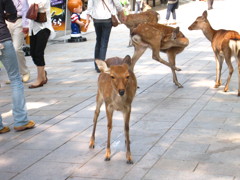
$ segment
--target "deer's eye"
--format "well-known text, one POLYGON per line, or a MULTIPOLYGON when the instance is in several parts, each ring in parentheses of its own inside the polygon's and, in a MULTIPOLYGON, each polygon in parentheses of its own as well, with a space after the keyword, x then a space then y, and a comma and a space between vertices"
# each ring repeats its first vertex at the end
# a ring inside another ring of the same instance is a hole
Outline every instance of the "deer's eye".
POLYGON ((110 77, 113 79, 115 79, 115 77, 113 76, 110 77))
POLYGON ((129 76, 126 76, 126 79, 129 79, 129 76))

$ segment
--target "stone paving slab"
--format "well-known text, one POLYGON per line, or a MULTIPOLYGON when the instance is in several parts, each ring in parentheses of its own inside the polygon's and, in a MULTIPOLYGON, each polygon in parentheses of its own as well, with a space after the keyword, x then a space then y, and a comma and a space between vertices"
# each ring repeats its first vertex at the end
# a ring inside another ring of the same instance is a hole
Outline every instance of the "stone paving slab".
MULTIPOLYGON (((35 89, 28 89, 25 83, 25 91, 29 118, 36 121, 36 128, 22 132, 12 131, 6 134, 0 135, 0 180, 121 180, 207 180, 240 180, 239 168, 240 142, 239 126, 240 114, 240 100, 237 96, 237 72, 236 63, 233 59, 234 72, 228 93, 223 92, 223 85, 217 89, 213 89, 215 78, 215 62, 210 43, 203 35, 201 31, 190 31, 186 28, 207 8, 207 2, 189 1, 189 3, 182 4, 177 11, 177 18, 180 29, 190 41, 189 45, 182 53, 177 56, 176 65, 183 70, 177 73, 178 80, 185 88, 178 88, 173 84, 171 69, 151 59, 151 50, 147 50, 136 65, 135 70, 139 87, 132 105, 130 128, 131 148, 134 164, 130 165, 126 164, 124 130, 124 125, 120 111, 114 113, 111 143, 112 156, 110 162, 104 162, 107 136, 107 122, 104 105, 102 107, 97 126, 95 149, 89 149, 89 140, 91 135, 97 88, 97 81, 98 75, 94 70, 92 61, 95 42, 95 34, 92 27, 84 36, 89 40, 83 43, 63 43, 64 37, 49 41, 46 51, 46 66, 49 82, 41 88, 35 89)), ((214 9, 208 12, 209 20, 215 29, 225 28, 239 31, 240 25, 235 19, 240 15, 238 8, 240 4, 237 0, 215 0, 214 9)), ((134 49, 128 47, 129 31, 123 24, 112 30, 107 57, 132 55, 134 49)), ((6 79, 6 74, 3 69, 0 73, 0 109, 5 123, 13 129, 10 92, 10 87, 4 83, 6 79)), ((26 59, 31 71, 31 82, 36 76, 36 69, 30 57, 26 59)), ((222 80, 224 85, 228 74, 228 68, 224 62, 222 73, 222 80)), ((166 9, 160 9, 160 23, 165 21, 166 9)), ((166 54, 161 54, 162 58, 166 59, 166 54)))

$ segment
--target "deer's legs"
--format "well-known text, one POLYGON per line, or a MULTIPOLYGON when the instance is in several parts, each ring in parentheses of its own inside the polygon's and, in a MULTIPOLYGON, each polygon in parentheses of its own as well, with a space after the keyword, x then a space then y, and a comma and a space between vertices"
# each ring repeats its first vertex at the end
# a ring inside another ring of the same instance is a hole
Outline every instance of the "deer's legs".
POLYGON ((133 164, 132 158, 131 155, 130 145, 129 130, 129 123, 130 119, 131 107, 129 107, 125 113, 124 111, 124 122, 125 138, 126 146, 127 150, 126 154, 127 164, 133 164))
POLYGON ((130 68, 133 72, 134 71, 134 67, 136 63, 146 50, 147 48, 147 47, 136 44, 134 44, 134 49, 135 47, 134 53, 132 57, 132 63, 130 68))
POLYGON ((216 65, 216 80, 214 88, 218 88, 221 84, 221 76, 222 66, 224 58, 223 57, 219 55, 215 55, 216 65))
MULTIPOLYGON (((173 76, 173 81, 177 87, 178 86, 180 88, 184 87, 178 82, 178 81, 176 73, 174 69, 172 68, 171 68, 173 76)), ((176 54, 173 54, 169 52, 167 53, 169 62, 174 66, 175 66, 175 62, 176 54)))
POLYGON ((237 59, 238 69, 238 96, 240 96, 240 53, 237 59))
POLYGON ((96 99, 96 109, 94 115, 93 124, 94 122, 92 134, 90 141, 89 148, 94 148, 95 146, 95 133, 96 129, 97 121, 100 111, 101 106, 103 102, 103 96, 102 98, 98 92, 96 99))
POLYGON ((227 92, 229 88, 229 84, 234 70, 232 64, 231 60, 231 56, 227 57, 225 57, 225 60, 229 70, 229 74, 227 80, 224 90, 224 92, 227 92))
POLYGON ((152 57, 153 59, 158 61, 163 64, 169 67, 174 70, 179 71, 181 71, 181 69, 176 67, 170 63, 162 59, 159 54, 160 50, 161 49, 157 49, 153 48, 152 51, 152 57))
POLYGON ((105 161, 110 161, 111 152, 110 145, 111 135, 112 127, 112 123, 113 109, 106 105, 106 110, 108 122, 107 128, 108 130, 107 147, 105 157, 105 161))

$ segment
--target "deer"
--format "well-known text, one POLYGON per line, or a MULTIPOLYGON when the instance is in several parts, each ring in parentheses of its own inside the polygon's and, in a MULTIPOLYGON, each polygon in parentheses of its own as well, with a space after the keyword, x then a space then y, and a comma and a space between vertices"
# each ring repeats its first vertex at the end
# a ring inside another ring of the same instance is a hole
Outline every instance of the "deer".
POLYGON ((106 153, 105 156, 105 161, 110 161, 111 154, 110 143, 111 134, 112 128, 112 119, 114 110, 123 112, 124 122, 125 140, 127 152, 126 153, 127 164, 134 164, 131 156, 130 145, 129 130, 129 126, 131 110, 131 105, 133 100, 136 93, 137 85, 137 81, 135 76, 133 72, 129 69, 129 65, 127 65, 131 63, 131 56, 127 56, 123 59, 114 57, 112 60, 108 60, 108 66, 105 61, 99 60, 95 60, 101 72, 98 79, 98 89, 96 99, 96 107, 93 120, 93 128, 92 135, 90 141, 89 148, 95 148, 95 135, 97 120, 100 112, 101 104, 105 103, 106 112, 108 124, 107 125, 108 132, 106 153))
POLYGON ((240 96, 240 36, 238 32, 231 30, 220 29, 218 30, 213 29, 208 20, 207 17, 208 16, 207 11, 203 11, 202 16, 197 17, 195 21, 187 28, 190 30, 202 30, 202 31, 205 36, 211 43, 212 48, 215 56, 216 64, 216 79, 215 83, 214 88, 218 88, 221 84, 221 74, 222 66, 224 59, 228 67, 229 72, 228 76, 227 81, 224 88, 224 92, 227 92, 229 88, 229 84, 234 70, 232 65, 231 58, 233 56, 234 56, 238 64, 238 96, 240 96))
MULTIPOLYGON (((131 34, 134 28, 136 28, 139 24, 147 22, 157 23, 160 18, 159 12, 158 14, 156 11, 152 10, 148 10, 146 11, 135 14, 130 14, 126 16, 126 20, 127 21, 123 22, 130 31, 130 35, 131 37, 131 34)), ((132 46, 131 38, 130 37, 129 45, 130 46, 132 46)))
POLYGON ((153 59, 171 68, 173 76, 173 83, 180 88, 184 87, 178 82, 177 76, 175 71, 181 71, 181 69, 176 67, 175 64, 176 55, 182 52, 187 45, 188 47, 189 41, 179 29, 179 27, 174 28, 166 25, 155 23, 141 23, 137 27, 133 29, 131 36, 132 41, 134 48, 134 53, 132 57, 132 63, 130 67, 134 72, 134 67, 136 63, 140 58, 146 50, 148 48, 152 49, 152 59, 153 59), (166 53, 168 57, 168 62, 160 57, 160 52, 166 53))

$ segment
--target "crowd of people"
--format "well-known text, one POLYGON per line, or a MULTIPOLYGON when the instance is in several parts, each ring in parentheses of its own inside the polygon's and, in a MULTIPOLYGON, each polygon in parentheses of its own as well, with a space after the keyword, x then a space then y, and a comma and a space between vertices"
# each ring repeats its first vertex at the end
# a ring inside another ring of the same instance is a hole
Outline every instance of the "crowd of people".
MULTIPOLYGON (((37 79, 31 83, 29 87, 30 89, 42 87, 48 82, 47 73, 45 66, 44 52, 51 32, 54 32, 51 22, 50 7, 50 0, 0 0, 0 60, 5 68, 8 75, 10 86, 11 84, 14 126, 15 131, 21 131, 35 127, 35 122, 28 119, 28 114, 27 114, 23 83, 28 82, 30 78, 30 71, 26 64, 26 61, 22 47, 25 35, 30 35, 30 51, 31 57, 37 69, 37 79), (46 21, 43 22, 27 19, 26 15, 29 8, 34 3, 38 5, 40 13, 46 13, 46 21)), ((112 27, 112 23, 111 18, 112 14, 119 14, 120 20, 123 23, 126 19, 126 12, 124 11, 124 7, 129 4, 128 0, 88 0, 88 4, 86 12, 87 16, 85 27, 87 27, 92 19, 96 35, 96 42, 94 52, 94 59, 98 59, 105 60, 108 46, 109 39, 112 27)), ((166 19, 168 22, 171 12, 175 21, 176 21, 176 15, 175 10, 178 6, 179 0, 168 0, 166 19)), ((1 113, 0 114, 0 134, 11 131, 9 127, 3 125, 1 113)), ((135 14, 140 12, 144 2, 143 0, 136 0, 135 14)), ((213 0, 208 0, 210 3, 208 9, 212 9, 213 0)), ((100 72, 95 62, 95 71, 100 72)))

